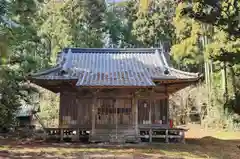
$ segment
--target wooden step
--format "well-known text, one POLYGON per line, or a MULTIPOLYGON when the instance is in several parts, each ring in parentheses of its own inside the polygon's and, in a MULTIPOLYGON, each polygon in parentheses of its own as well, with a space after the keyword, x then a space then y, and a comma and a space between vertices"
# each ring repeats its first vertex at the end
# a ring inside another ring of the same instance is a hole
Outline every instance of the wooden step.
POLYGON ((90 141, 93 142, 112 142, 116 143, 133 142, 138 142, 140 141, 138 136, 136 136, 136 133, 134 129, 117 129, 119 130, 113 129, 98 129, 95 131, 95 135, 90 135, 90 141))

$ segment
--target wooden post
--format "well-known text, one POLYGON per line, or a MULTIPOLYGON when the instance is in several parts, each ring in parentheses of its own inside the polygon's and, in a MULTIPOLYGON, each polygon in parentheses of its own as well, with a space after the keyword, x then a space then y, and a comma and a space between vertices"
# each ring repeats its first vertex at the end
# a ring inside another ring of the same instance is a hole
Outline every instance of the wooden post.
POLYGON ((135 130, 137 136, 139 134, 138 121, 138 101, 135 97, 135 130))
POLYGON ((182 133, 182 143, 185 144, 185 131, 182 131, 183 135, 182 133))
POLYGON ((168 129, 166 129, 166 131, 165 138, 167 144, 169 142, 168 133, 168 129))
POLYGON ((63 103, 63 95, 64 95, 62 91, 60 94, 59 108, 59 120, 58 118, 59 121, 58 128, 62 128, 63 126, 63 116, 62 111, 63 107, 62 109, 63 103))
POLYGON ((152 128, 150 128, 149 133, 149 141, 151 144, 152 140, 152 135, 153 133, 152 128))
POLYGON ((116 99, 114 103, 115 111, 116 111, 115 114, 115 122, 116 126, 115 124, 116 128, 116 133, 115 136, 116 134, 115 138, 117 142, 118 138, 118 114, 117 109, 118 111, 117 107, 118 109, 118 100, 116 99))
POLYGON ((149 123, 151 126, 152 122, 152 101, 150 97, 149 106, 149 123))
POLYGON ((150 126, 149 137, 149 142, 152 142, 152 103, 153 105, 152 100, 153 102, 152 95, 152 91, 150 95, 149 108, 150 106, 149 113, 149 122, 150 126))
POLYGON ((138 135, 139 131, 138 133, 138 105, 137 98, 134 96, 132 99, 132 107, 133 113, 132 111, 133 119, 133 125, 135 130, 135 134, 138 135))
POLYGON ((166 112, 166 118, 167 124, 169 127, 169 102, 168 98, 167 85, 165 85, 165 98, 166 112))
POLYGON ((95 107, 97 99, 96 98, 96 94, 94 94, 92 104, 92 129, 91 134, 92 136, 95 135, 95 129, 96 123, 95 125, 96 119, 96 107, 95 107))
POLYGON ((80 137, 80 132, 79 128, 77 128, 76 133, 76 141, 79 141, 80 137))
POLYGON ((63 128, 60 128, 60 141, 64 141, 63 140, 64 135, 63 128))
POLYGON ((165 100, 166 107, 167 111, 166 109, 166 114, 167 124, 169 127, 170 122, 169 121, 169 116, 170 118, 169 113, 169 101, 167 96, 165 100))
POLYGON ((44 133, 44 141, 46 141, 48 136, 48 132, 45 128, 44 133))

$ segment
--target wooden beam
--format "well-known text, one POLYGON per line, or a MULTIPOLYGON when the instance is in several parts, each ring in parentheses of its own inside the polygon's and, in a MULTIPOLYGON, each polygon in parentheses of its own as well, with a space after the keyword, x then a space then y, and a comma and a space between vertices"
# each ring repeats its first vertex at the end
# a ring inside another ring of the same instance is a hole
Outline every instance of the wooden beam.
POLYGON ((169 79, 159 80, 155 80, 153 81, 157 84, 155 85, 164 84, 168 84, 183 83, 191 83, 196 82, 194 83, 198 82, 198 78, 194 79, 196 78, 191 79, 193 78, 189 79, 169 79))

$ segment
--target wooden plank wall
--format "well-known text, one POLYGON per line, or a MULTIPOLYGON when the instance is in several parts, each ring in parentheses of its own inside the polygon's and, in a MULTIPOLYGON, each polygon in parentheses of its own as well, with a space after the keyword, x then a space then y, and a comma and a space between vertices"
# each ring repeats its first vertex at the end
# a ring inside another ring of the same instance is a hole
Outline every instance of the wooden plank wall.
POLYGON ((148 99, 139 99, 138 102, 138 123, 141 124, 167 124, 168 116, 168 107, 167 100, 165 99, 157 99, 153 101, 151 101, 148 99), (151 108, 151 112, 150 110, 151 108), (150 119, 152 120, 149 120, 150 119))
MULTIPOLYGON (((82 127, 91 128, 92 120, 92 98, 86 97, 78 97, 77 94, 68 92, 65 92, 61 93, 60 105, 59 118, 59 127, 70 128, 78 127, 80 128, 82 127)), ((132 99, 130 98, 117 98, 114 103, 114 99, 110 98, 97 98, 95 105, 96 109, 96 127, 111 127, 111 126, 115 128, 116 123, 118 123, 119 127, 121 125, 132 125, 133 120, 132 109, 132 99), (116 116, 116 111, 117 113, 117 119, 116 116)))
MULTIPOLYGON (((109 98, 98 96, 95 104, 96 112, 96 119, 95 117, 96 127, 105 125, 109 126, 112 125, 116 125, 117 121, 118 125, 133 126, 136 118, 139 124, 154 124, 161 121, 162 124, 167 124, 168 116, 168 102, 167 95, 160 93, 148 94, 148 96, 140 95, 136 98, 136 100, 138 107, 138 113, 137 118, 134 114, 135 105, 133 107, 133 101, 134 97, 129 97, 129 93, 125 92, 126 98, 123 93, 119 91, 116 95, 115 100, 114 97, 109 98), (116 110, 117 112, 117 118, 116 115, 116 110)), ((83 128, 87 128, 91 129, 92 125, 92 97, 88 96, 81 96, 75 92, 62 92, 60 100, 59 123, 59 127, 68 128, 76 128, 74 127, 83 128)), ((104 95, 103 91, 100 95, 104 95)))
POLYGON ((90 98, 81 98, 76 96, 78 95, 74 93, 64 92, 62 93, 61 94, 60 100, 59 123, 59 127, 77 127, 81 128, 82 127, 91 128, 91 118, 92 114, 91 105, 92 99, 90 98))
POLYGON ((133 122, 132 115, 132 99, 130 98, 119 98, 115 99, 109 98, 98 98, 99 102, 99 104, 97 108, 97 112, 96 127, 100 128, 107 127, 105 126, 110 127, 116 128, 116 122, 119 126, 124 125, 132 125, 132 120, 133 122))

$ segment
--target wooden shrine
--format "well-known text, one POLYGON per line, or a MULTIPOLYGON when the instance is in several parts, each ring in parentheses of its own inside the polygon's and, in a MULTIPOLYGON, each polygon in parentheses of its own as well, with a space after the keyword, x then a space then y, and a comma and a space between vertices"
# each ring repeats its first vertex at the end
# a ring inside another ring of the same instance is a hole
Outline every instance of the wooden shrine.
POLYGON ((57 61, 57 65, 44 71, 32 74, 29 78, 32 82, 44 88, 60 94, 59 128, 65 128, 90 131, 90 141, 110 141, 114 142, 119 141, 123 142, 128 141, 139 141, 140 135, 140 129, 151 128, 169 128, 169 95, 192 84, 197 82, 200 78, 200 74, 186 72, 175 69, 171 66, 168 54, 161 49, 143 49, 139 48, 119 49, 99 49, 67 48, 60 53, 57 61))

